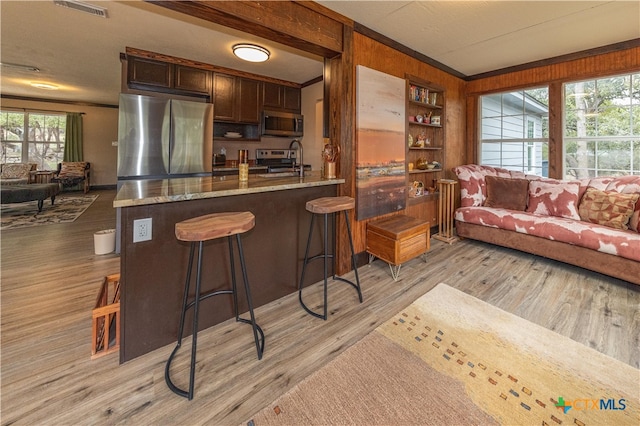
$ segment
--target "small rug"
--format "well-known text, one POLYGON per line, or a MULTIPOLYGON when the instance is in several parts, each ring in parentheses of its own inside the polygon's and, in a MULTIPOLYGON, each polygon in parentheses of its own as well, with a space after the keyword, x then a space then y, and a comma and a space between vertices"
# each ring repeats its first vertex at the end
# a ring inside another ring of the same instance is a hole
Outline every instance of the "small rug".
POLYGON ((440 284, 252 417, 246 425, 326 425, 330 424, 379 425, 403 424, 420 425, 502 424, 509 425, 637 425, 640 418, 640 371, 634 368, 563 336, 497 308, 444 284, 440 284))
POLYGON ((7 204, 2 204, 0 208, 1 230, 27 227, 57 223, 72 222, 76 220, 99 196, 91 194, 73 195, 64 194, 56 196, 53 207, 49 198, 44 201, 42 211, 38 213, 37 201, 32 201, 23 203, 7 204))

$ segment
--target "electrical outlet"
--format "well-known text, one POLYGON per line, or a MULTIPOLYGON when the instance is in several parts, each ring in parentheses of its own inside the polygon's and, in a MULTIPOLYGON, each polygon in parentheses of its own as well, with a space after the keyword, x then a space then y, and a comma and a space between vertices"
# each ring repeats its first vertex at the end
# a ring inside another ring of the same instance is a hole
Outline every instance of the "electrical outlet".
POLYGON ((152 239, 152 218, 146 218, 144 219, 138 219, 133 221, 133 242, 136 243, 136 242, 149 241, 152 239))

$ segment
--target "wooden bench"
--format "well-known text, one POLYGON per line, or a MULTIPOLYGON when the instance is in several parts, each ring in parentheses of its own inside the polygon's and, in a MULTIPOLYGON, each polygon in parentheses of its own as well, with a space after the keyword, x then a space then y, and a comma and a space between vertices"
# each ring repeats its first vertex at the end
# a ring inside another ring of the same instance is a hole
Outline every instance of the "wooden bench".
POLYGON ((389 264, 393 280, 397 281, 402 263, 424 254, 430 249, 430 223, 405 215, 397 215, 367 223, 366 240, 366 251, 370 254, 369 263, 376 257, 381 259, 389 264))

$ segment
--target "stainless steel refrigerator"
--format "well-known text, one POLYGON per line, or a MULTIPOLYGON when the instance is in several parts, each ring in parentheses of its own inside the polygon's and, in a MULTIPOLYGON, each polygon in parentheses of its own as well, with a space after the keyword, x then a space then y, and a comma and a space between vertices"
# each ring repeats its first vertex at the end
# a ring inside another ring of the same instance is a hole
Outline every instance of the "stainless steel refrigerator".
POLYGON ((213 131, 213 104, 126 94, 121 94, 119 104, 119 122, 117 180, 142 179, 159 179, 177 177, 210 175, 212 171, 213 131))
MULTIPOLYGON (((120 94, 119 106, 118 161, 117 165, 118 189, 128 180, 137 179, 164 179, 178 177, 201 176, 210 176, 212 172, 213 128, 213 104, 126 94, 120 94)), ((121 243, 121 221, 120 208, 116 208, 116 253, 120 253, 121 243)))

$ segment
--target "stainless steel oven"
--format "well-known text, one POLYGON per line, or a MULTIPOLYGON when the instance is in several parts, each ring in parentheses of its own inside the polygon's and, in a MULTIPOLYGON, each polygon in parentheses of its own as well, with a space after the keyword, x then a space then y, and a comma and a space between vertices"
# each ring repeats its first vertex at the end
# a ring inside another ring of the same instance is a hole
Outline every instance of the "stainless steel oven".
MULTIPOLYGON (((275 173, 289 171, 293 171, 296 161, 297 150, 293 149, 292 150, 286 149, 256 149, 256 165, 261 166, 267 166, 267 173, 275 173)), ((305 163, 304 168, 305 171, 311 171, 311 166, 305 163)))

